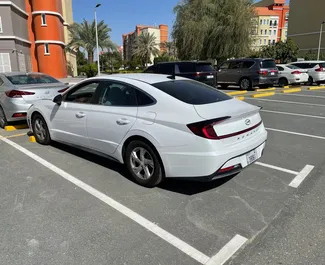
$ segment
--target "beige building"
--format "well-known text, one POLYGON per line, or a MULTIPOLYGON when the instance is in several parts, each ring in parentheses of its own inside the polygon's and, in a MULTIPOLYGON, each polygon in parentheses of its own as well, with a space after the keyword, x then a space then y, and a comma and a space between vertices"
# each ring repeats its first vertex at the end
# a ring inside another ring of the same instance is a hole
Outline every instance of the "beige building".
MULTIPOLYGON (((65 23, 64 32, 64 39, 66 44, 70 42, 70 37, 69 32, 67 26, 72 24, 74 23, 73 19, 72 4, 72 0, 62 0, 62 11, 64 20, 66 24, 65 23)), ((67 65, 67 69, 68 75, 73 76, 77 76, 77 67, 76 52, 72 51, 67 51, 66 54, 67 65)))
MULTIPOLYGON (((299 47, 302 55, 303 54, 310 50, 317 51, 318 49, 320 33, 321 23, 325 21, 325 0, 314 0, 310 1, 304 0, 290 0, 290 16, 288 32, 288 38, 291 38, 299 47)), ((321 51, 325 53, 325 24, 323 28, 322 37, 323 41, 321 45, 321 51)))

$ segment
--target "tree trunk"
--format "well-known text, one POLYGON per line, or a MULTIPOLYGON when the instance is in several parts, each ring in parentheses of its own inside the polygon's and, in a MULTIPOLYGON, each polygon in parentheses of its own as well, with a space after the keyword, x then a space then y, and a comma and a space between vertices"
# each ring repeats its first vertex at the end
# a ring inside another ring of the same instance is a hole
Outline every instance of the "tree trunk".
POLYGON ((88 62, 89 64, 94 62, 94 52, 92 51, 87 51, 88 57, 88 62))

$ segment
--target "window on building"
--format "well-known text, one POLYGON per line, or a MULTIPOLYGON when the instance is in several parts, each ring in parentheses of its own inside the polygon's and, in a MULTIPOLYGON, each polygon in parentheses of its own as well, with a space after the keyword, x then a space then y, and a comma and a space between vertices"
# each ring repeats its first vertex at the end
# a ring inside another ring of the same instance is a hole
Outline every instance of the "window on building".
POLYGON ((262 24, 266 25, 266 19, 265 18, 263 22, 265 22, 262 24))
POLYGON ((273 34, 272 33, 271 29, 270 31, 269 29, 269 35, 273 34))
POLYGON ((285 31, 285 35, 287 38, 287 31, 285 31))
POLYGON ((274 29, 273 34, 276 35, 276 30, 275 31, 274 29))
POLYGON ((264 39, 264 44, 266 44, 266 39, 264 39))
POLYGON ((261 32, 261 35, 263 35, 263 30, 259 31, 261 32))
POLYGON ((268 45, 272 44, 271 43, 271 40, 268 40, 268 45))
POLYGON ((267 21, 267 25, 269 25, 269 18, 267 21))
POLYGON ((262 40, 260 39, 259 43, 260 41, 260 46, 262 44, 262 40))
POLYGON ((0 19, 0 33, 3 33, 2 20, 1 16, 0 19))
POLYGON ((50 44, 46 43, 44 45, 44 54, 49 55, 50 54, 49 45, 50 44))
POLYGON ((285 15, 285 19, 288 20, 289 18, 289 13, 288 11, 285 15))
POLYGON ((9 53, 0 53, 0 72, 11 72, 11 68, 10 55, 9 53))
POLYGON ((289 27, 288 26, 288 21, 286 21, 285 24, 285 28, 289 27))
POLYGON ((278 25, 278 21, 276 19, 274 22, 274 26, 277 26, 278 25))
POLYGON ((263 24, 263 20, 261 18, 260 23, 261 26, 263 24))
POLYGON ((41 14, 41 25, 43 26, 47 25, 46 22, 46 14, 41 14))
POLYGON ((270 20, 270 26, 273 26, 273 22, 274 21, 270 20))
POLYGON ((275 45, 275 40, 274 41, 273 39, 272 44, 275 45))
POLYGON ((267 30, 265 30, 265 35, 267 35, 267 30))

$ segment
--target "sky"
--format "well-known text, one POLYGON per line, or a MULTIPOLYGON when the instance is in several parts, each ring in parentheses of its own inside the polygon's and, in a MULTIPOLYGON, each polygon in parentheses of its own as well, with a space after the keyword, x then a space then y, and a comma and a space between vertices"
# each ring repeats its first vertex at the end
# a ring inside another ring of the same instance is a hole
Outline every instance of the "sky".
POLYGON ((103 20, 107 23, 112 30, 110 35, 113 42, 119 45, 122 45, 122 34, 131 32, 135 30, 135 26, 138 24, 153 26, 161 24, 167 24, 169 27, 169 33, 170 35, 175 18, 173 11, 174 6, 180 1, 178 0, 94 0, 72 0, 73 6, 73 13, 74 21, 80 23, 84 18, 89 21, 94 20, 94 6, 99 3, 102 5, 97 9, 97 17, 98 21, 103 20))

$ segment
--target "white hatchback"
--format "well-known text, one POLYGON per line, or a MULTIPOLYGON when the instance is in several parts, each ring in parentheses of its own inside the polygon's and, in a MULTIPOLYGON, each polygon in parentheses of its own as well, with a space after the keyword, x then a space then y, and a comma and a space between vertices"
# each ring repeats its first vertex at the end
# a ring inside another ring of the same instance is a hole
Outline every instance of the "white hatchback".
POLYGON ((308 82, 309 76, 307 72, 309 71, 304 69, 299 68, 296 66, 288 64, 287 65, 283 64, 277 64, 279 79, 279 80, 278 84, 283 87, 284 86, 286 86, 290 84, 304 84, 308 82))
POLYGON ((52 100, 42 100, 37 102, 29 108, 27 116, 29 126, 39 144, 50 144, 51 140, 65 143, 107 157, 124 164, 137 183, 149 187, 157 185, 165 178, 175 178, 205 180, 212 180, 237 173, 260 158, 264 150, 267 134, 259 113, 260 108, 238 100, 223 93, 216 89, 201 83, 180 77, 152 74, 128 74, 104 76, 87 79, 73 86, 62 95, 58 95, 52 100))

